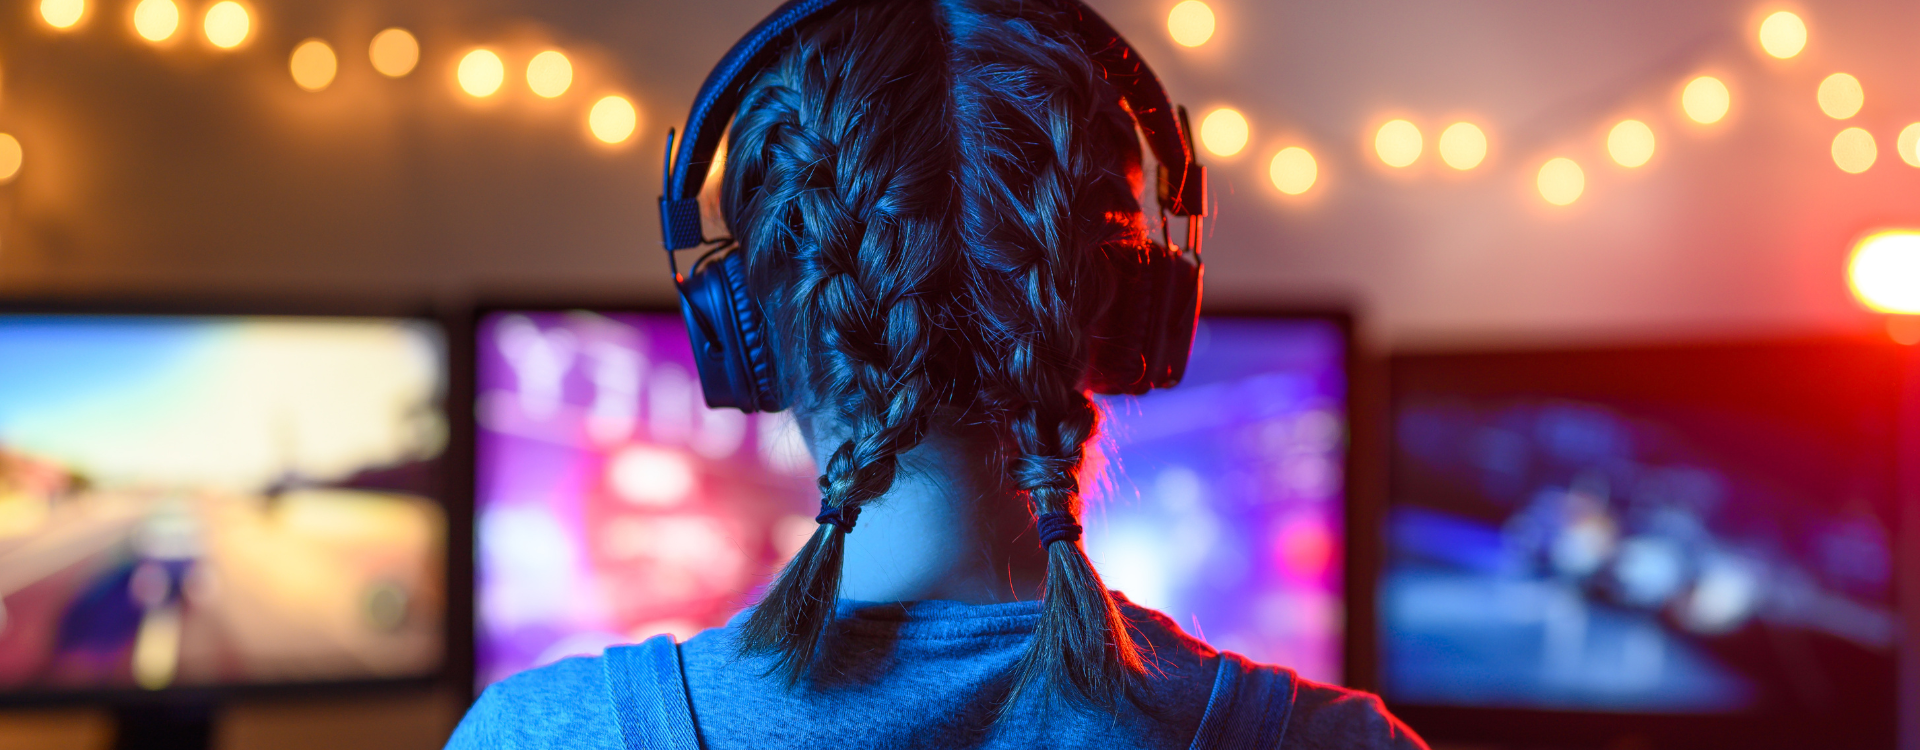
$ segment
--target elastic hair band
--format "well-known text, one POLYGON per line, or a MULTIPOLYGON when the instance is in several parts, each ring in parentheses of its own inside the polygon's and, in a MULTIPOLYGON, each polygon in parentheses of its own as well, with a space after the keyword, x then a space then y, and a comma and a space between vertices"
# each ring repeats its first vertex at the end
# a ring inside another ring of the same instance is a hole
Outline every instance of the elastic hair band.
POLYGON ((848 534, 854 529, 861 509, 858 505, 833 507, 823 498, 821 502, 821 511, 815 518, 816 523, 831 524, 838 528, 843 534, 848 534))
POLYGON ((1040 544, 1044 548, 1056 541, 1078 541, 1081 537, 1083 529, 1069 512, 1060 511, 1042 514, 1037 517, 1037 524, 1040 536, 1040 544))

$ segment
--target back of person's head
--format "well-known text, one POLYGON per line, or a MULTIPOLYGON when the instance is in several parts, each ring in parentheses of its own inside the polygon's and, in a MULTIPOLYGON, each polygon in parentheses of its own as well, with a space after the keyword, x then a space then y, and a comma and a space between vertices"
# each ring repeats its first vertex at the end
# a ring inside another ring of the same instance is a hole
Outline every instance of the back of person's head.
MULTIPOLYGON (((777 656, 777 670, 792 683, 801 680, 826 644, 840 581, 843 537, 861 507, 889 492, 905 454, 935 434, 968 435, 979 441, 1010 489, 1038 514, 1081 512, 1081 473, 1100 417, 1086 387, 1096 322, 1113 299, 1119 275, 1151 251, 1138 198, 1141 152, 1131 117, 1071 27, 1073 9, 1047 0, 875 0, 852 5, 800 29, 774 62, 749 85, 731 127, 723 183, 723 214, 748 263, 750 284, 776 328, 785 390, 797 410, 835 428, 839 447, 823 459, 820 489, 847 524, 823 523, 754 609, 743 632, 743 651, 777 656)), ((1011 696, 1041 688, 1083 704, 1113 707, 1143 665, 1115 603, 1077 543, 1049 543, 1043 612, 1029 650, 1011 678, 1011 696)))

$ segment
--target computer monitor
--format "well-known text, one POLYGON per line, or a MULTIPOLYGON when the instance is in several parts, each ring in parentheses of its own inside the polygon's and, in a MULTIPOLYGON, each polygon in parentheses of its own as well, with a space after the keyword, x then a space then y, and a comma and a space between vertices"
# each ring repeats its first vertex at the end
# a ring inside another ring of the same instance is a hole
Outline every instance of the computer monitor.
POLYGON ((343 317, 142 315, 0 312, 0 703, 256 688, 434 679, 445 669, 447 604, 443 454, 448 444, 446 352, 443 332, 431 319, 343 317))
MULTIPOLYGON (((777 570, 817 527, 816 470, 789 415, 710 410, 704 405, 681 317, 677 312, 497 308, 482 314, 476 328, 477 671, 481 686, 532 666, 663 632, 683 638, 720 623, 755 600, 777 570)), ((1104 399, 1107 468, 1085 520, 1087 548, 1108 583, 1139 603, 1163 610, 1194 634, 1255 658, 1292 665, 1310 677, 1336 681, 1343 665, 1344 505, 1348 422, 1348 325, 1339 315, 1207 317, 1201 325, 1186 383, 1139 398, 1104 399)))
POLYGON ((1903 373, 1898 346, 1858 341, 1794 342, 1395 357, 1391 364, 1393 426, 1386 565, 1378 587, 1380 661, 1386 699, 1433 740, 1535 742, 1637 735, 1639 746, 1891 746, 1894 733, 1897 622, 1894 595, 1896 424, 1903 373))

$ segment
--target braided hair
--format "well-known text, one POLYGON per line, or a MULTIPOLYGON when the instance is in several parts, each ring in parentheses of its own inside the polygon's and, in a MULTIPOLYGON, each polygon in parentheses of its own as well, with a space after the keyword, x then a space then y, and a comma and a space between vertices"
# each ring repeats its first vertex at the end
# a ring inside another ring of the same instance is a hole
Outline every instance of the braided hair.
POLYGON ((801 680, 825 644, 839 588, 844 537, 855 527, 860 509, 892 488, 901 456, 939 430, 984 430, 992 436, 1008 485, 1029 503, 1039 523, 1048 558, 1042 615, 1031 645, 1011 676, 1008 701, 1039 689, 1085 705, 1114 708, 1144 666, 1115 602, 1077 542, 1082 470, 1101 417, 1086 388, 1094 323, 1112 302, 1116 271, 1149 250, 1139 201, 1140 149, 1130 116, 1071 28, 1070 8, 1033 0, 872 0, 806 26, 746 91, 732 126, 722 188, 722 213, 746 257, 749 282, 776 323, 787 391, 797 409, 834 417, 846 431, 823 467, 821 525, 776 580, 742 629, 742 652, 775 656, 775 670, 793 684, 801 680))

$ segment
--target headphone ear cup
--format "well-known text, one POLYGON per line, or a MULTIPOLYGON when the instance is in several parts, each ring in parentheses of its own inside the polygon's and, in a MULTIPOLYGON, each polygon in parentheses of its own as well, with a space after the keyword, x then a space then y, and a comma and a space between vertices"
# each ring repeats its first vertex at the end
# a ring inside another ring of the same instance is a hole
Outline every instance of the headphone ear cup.
POLYGON ((1106 312, 1094 324, 1088 387, 1097 393, 1112 395, 1137 395, 1177 384, 1184 376, 1196 324, 1203 268, 1192 259, 1165 246, 1150 242, 1142 258, 1135 253, 1112 252, 1116 294, 1106 312))
POLYGON ((745 412, 777 411, 785 407, 778 384, 776 355, 759 305, 747 285, 744 262, 737 250, 704 266, 684 282, 681 296, 682 308, 707 404, 714 408, 735 408, 745 412))
POLYGON ((1184 253, 1169 252, 1160 271, 1164 290, 1159 300, 1162 306, 1156 312, 1158 319, 1146 332, 1152 337, 1148 358, 1148 377, 1153 388, 1168 388, 1178 384, 1184 378, 1198 321, 1198 311, 1202 291, 1204 268, 1198 261, 1184 253))

